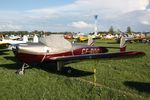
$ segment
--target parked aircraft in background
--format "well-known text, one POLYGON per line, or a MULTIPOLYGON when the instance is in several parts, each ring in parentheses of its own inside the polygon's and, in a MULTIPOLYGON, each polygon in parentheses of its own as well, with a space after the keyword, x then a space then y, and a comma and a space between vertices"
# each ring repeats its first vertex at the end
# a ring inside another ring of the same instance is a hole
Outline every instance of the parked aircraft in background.
POLYGON ((0 42, 1 47, 3 44, 3 46, 14 45, 22 43, 27 43, 28 42, 28 38, 25 34, 22 38, 22 40, 19 40, 7 39, 2 38, 0 42))
MULTIPOLYGON (((75 44, 75 43, 73 44, 66 40, 63 36, 57 35, 51 35, 49 36, 48 36, 41 38, 39 43, 34 43, 20 44, 15 48, 13 50, 15 55, 23 64, 23 66, 17 71, 19 74, 23 74, 24 73, 24 69, 29 65, 35 63, 41 63, 49 61, 49 62, 54 61, 56 61, 57 65, 57 70, 60 71, 64 66, 64 62, 69 61, 79 60, 93 59, 106 58, 110 58, 121 57, 119 58, 125 57, 127 56, 132 57, 135 55, 143 55, 146 53, 139 51, 125 51, 126 46, 125 45, 125 39, 123 36, 121 39, 120 47, 107 47, 99 46, 75 44), (118 49, 120 50, 119 52, 109 53, 108 50, 110 48, 118 49)), ((89 44, 91 44, 90 42, 89 44)))
MULTIPOLYGON (((10 47, 9 48, 9 49, 13 49, 11 48, 19 44, 25 44, 29 42, 29 39, 28 41, 28 36, 26 35, 24 35, 21 40, 21 37, 20 40, 8 39, 6 39, 2 38, 0 42, 0 46, 10 47)), ((36 35, 34 35, 33 40, 34 41, 30 41, 30 42, 37 43, 39 42, 38 36, 36 35)))
POLYGON ((11 35, 10 34, 9 39, 13 40, 17 40, 21 38, 20 37, 19 35, 11 35))

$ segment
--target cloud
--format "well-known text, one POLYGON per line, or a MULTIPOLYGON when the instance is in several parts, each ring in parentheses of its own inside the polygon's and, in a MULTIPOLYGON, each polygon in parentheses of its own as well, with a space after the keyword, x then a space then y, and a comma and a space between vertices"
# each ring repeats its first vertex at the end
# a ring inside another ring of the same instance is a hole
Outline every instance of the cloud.
POLYGON ((143 16, 140 16, 139 21, 142 23, 140 24, 150 25, 150 18, 149 20, 150 16, 150 11, 146 11, 148 12, 143 16))
POLYGON ((8 22, 0 22, 0 31, 18 31, 22 29, 22 26, 16 25, 12 23, 8 22))
MULTIPOLYGON (((127 24, 124 24, 124 20, 128 20, 129 19, 124 19, 127 13, 133 14, 131 13, 137 11, 142 11, 146 9, 147 9, 147 5, 149 4, 149 0, 109 0, 76 0, 76 1, 70 4, 62 6, 57 7, 53 7, 38 9, 33 9, 28 11, 28 12, 32 13, 33 18, 41 20, 47 20, 51 21, 52 20, 58 22, 59 20, 61 24, 62 20, 61 22, 62 18, 64 20, 63 23, 69 25, 67 24, 71 23, 68 28, 68 30, 72 28, 73 27, 77 28, 81 30, 82 29, 91 28, 92 25, 88 24, 88 23, 92 23, 93 23, 94 19, 93 16, 96 14, 100 15, 99 16, 99 22, 101 26, 102 29, 100 30, 105 30, 109 28, 112 24, 113 25, 119 26, 119 28, 126 27, 127 24), (118 24, 118 18, 120 22, 118 24), (74 20, 77 20, 75 23, 74 20), (80 20, 84 20, 83 22, 80 20), (86 23, 84 22, 89 22, 87 23, 86 23), (121 25, 123 27, 120 27, 121 25)), ((134 15, 130 15, 131 17, 134 15)), ((127 18, 131 19, 130 17, 127 18)))
POLYGON ((85 22, 83 21, 79 21, 75 22, 72 22, 72 24, 68 26, 71 26, 75 28, 81 28, 79 29, 89 28, 93 28, 93 25, 85 22))
POLYGON ((111 17, 114 16, 119 15, 123 13, 126 13, 131 12, 137 10, 142 10, 146 9, 147 6, 149 2, 149 0, 112 0, 114 1, 110 0, 76 0, 76 1, 71 4, 70 4, 63 6, 49 8, 35 9, 29 10, 29 12, 31 12, 36 15, 37 14, 44 17, 45 16, 51 16, 58 15, 60 16, 66 14, 66 15, 71 14, 75 14, 82 15, 90 13, 91 14, 100 13, 102 17, 103 16, 111 15, 111 17), (83 13, 85 14, 82 14, 83 13))
POLYGON ((131 27, 133 31, 150 31, 150 29, 147 27, 150 27, 150 18, 149 20, 150 16, 150 11, 146 10, 138 10, 136 11, 131 12, 127 13, 126 13, 114 20, 110 20, 110 23, 113 23, 113 27, 114 25, 117 30, 117 28, 123 30, 121 31, 126 31, 127 27, 129 26, 131 27))
POLYGON ((149 1, 149 2, 146 7, 146 9, 150 9, 150 0, 149 1))
POLYGON ((141 22, 141 23, 146 25, 150 25, 150 21, 144 20, 142 21, 141 22))
POLYGON ((84 31, 89 30, 87 31, 92 31, 92 27, 94 26, 90 23, 94 23, 94 17, 93 17, 96 13, 99 17, 98 19, 98 23, 100 26, 100 31, 104 30, 108 30, 110 26, 115 26, 121 29, 123 29, 130 25, 136 29, 141 29, 141 30, 145 29, 143 25, 149 25, 149 22, 150 14, 148 11, 150 6, 149 0, 75 0, 75 1, 71 3, 66 5, 49 7, 34 9, 29 10, 25 11, 0 11, 0 21, 7 21, 11 22, 11 24, 1 25, 1 30, 6 28, 6 26, 10 28, 7 29, 16 29, 31 30, 35 30, 41 29, 39 30, 56 31, 65 31, 69 30, 70 31, 74 31, 75 29, 74 28, 84 31), (60 24, 59 28, 55 28, 52 26, 58 26, 56 25, 60 24), (15 26, 17 26, 13 28, 11 25, 15 26), (138 26, 143 26, 139 28, 138 27, 138 26))

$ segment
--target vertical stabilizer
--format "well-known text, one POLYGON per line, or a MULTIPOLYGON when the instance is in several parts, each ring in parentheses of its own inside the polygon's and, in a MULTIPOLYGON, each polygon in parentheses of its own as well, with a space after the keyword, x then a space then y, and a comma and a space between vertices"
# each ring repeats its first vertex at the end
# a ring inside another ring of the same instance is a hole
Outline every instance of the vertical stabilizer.
POLYGON ((28 42, 28 38, 25 34, 23 37, 23 41, 26 42, 28 42))
POLYGON ((37 35, 34 35, 33 39, 33 43, 38 43, 39 41, 39 40, 37 35))

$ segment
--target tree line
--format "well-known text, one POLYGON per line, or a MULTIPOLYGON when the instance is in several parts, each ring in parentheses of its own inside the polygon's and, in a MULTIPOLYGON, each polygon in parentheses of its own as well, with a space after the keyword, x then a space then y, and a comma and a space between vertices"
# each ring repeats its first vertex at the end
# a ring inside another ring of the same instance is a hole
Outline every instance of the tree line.
MULTIPOLYGON (((44 35, 55 34, 72 34, 75 32, 47 32, 35 30, 36 31, 30 31, 32 32, 26 31, 2 31, 1 30, 0 35, 4 34, 2 35, 35 35, 33 34, 41 35, 46 34, 44 35)), ((100 31, 97 33, 102 34, 106 34, 104 33, 113 34, 119 34, 121 31, 119 29, 116 31, 115 32, 113 26, 109 26, 111 27, 107 30, 109 31, 104 32, 100 32, 100 31)), ((130 34, 132 34, 133 31, 132 30, 130 26, 128 26, 125 33, 130 34)), ((140 32, 133 32, 135 33, 142 33, 140 32)), ((150 33, 148 32, 142 32, 145 33, 150 33)))

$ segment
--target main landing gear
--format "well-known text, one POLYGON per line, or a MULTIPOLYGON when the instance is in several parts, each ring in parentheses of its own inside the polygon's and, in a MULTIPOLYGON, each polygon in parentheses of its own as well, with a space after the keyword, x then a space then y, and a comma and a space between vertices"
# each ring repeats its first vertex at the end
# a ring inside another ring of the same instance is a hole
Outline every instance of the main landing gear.
POLYGON ((62 71, 64 66, 64 62, 60 61, 57 61, 57 70, 58 72, 62 71))
MULTIPOLYGON (((25 68, 31 67, 27 64, 25 63, 23 63, 22 67, 16 71, 17 74, 22 75, 25 73, 25 68)), ((57 61, 56 64, 56 68, 58 69, 55 69, 59 72, 63 71, 64 67, 64 62, 60 61, 57 61)), ((71 74, 71 71, 70 72, 71 74)))
POLYGON ((28 64, 24 63, 23 63, 22 67, 16 71, 17 74, 22 75, 25 73, 25 68, 28 68, 30 66, 28 64))

